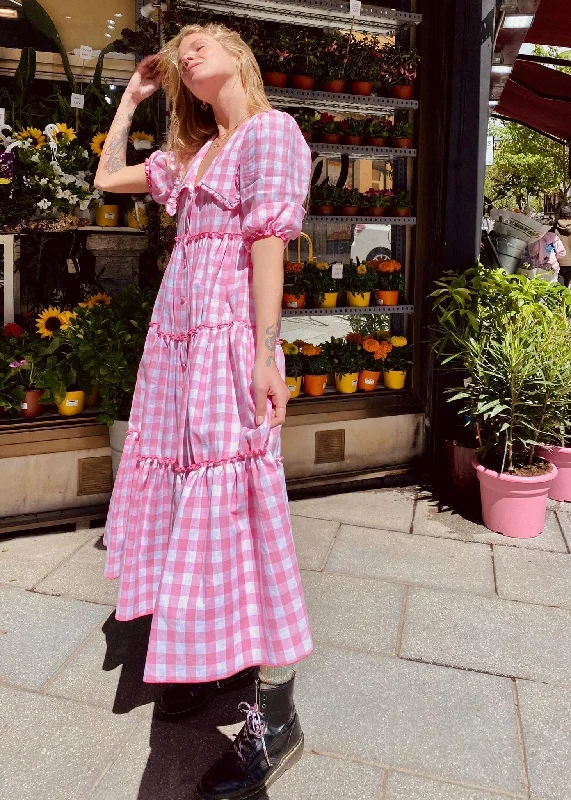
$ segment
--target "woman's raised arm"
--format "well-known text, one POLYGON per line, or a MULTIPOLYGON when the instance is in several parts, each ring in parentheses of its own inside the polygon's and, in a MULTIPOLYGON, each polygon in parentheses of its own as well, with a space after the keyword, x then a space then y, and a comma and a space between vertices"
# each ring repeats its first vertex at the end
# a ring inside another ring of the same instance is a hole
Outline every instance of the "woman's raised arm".
POLYGON ((133 166, 126 166, 126 151, 130 128, 134 113, 139 103, 153 94, 160 86, 161 78, 156 69, 156 56, 148 56, 139 63, 126 88, 106 139, 94 181, 95 187, 100 190, 118 193, 141 193, 147 191, 144 163, 133 166))

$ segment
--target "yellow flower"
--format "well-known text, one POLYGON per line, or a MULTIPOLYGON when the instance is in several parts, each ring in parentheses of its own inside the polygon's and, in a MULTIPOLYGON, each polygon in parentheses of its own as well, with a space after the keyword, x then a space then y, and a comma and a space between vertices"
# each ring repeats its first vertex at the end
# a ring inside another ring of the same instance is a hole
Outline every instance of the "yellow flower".
POLYGON ((17 133, 17 137, 22 140, 28 139, 32 139, 32 143, 35 149, 40 149, 46 142, 46 138, 42 132, 38 129, 31 127, 29 127, 17 133))
POLYGON ((65 311, 61 314, 65 321, 61 328, 64 329, 70 327, 73 321, 77 317, 76 313, 69 311, 65 311))
POLYGON ((112 298, 105 293, 100 293, 89 297, 86 303, 81 305, 88 308, 92 308, 97 305, 110 305, 112 298))
POLYGON ((357 274, 363 275, 367 273, 367 269, 365 265, 363 264, 361 264, 357 266, 357 274))
POLYGON ((90 147, 93 153, 99 157, 101 156, 102 152, 103 146, 107 137, 107 133, 99 132, 92 138, 91 142, 90 147))
POLYGON ((64 330, 68 328, 70 324, 67 314, 71 312, 62 312, 58 307, 50 307, 42 312, 36 321, 37 328, 42 338, 52 337, 59 329, 64 330))
POLYGON ((290 351, 290 355, 296 355, 299 353, 299 349, 296 345, 292 344, 290 346, 289 344, 290 351))
POLYGON ((57 140, 60 141, 65 140, 66 142, 70 142, 77 137, 76 136, 74 129, 69 127, 64 123, 55 123, 58 130, 58 134, 56 136, 57 140))
POLYGON ((147 141, 153 144, 154 142, 154 136, 150 134, 143 132, 135 132, 130 135, 129 139, 134 145, 137 140, 142 141, 147 141))
POLYGON ((408 342, 406 338, 402 336, 394 336, 390 338, 390 342, 393 346, 397 348, 406 346, 408 342))
POLYGON ((329 269, 329 265, 330 266, 328 262, 316 262, 315 265, 317 269, 321 271, 325 271, 329 269))

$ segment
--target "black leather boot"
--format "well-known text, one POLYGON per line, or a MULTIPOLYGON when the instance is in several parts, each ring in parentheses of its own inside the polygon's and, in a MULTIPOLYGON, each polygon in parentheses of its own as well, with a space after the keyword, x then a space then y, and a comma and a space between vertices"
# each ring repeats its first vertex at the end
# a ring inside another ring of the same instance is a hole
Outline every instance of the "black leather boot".
POLYGON ((294 677, 288 683, 274 687, 261 687, 258 679, 256 686, 256 703, 253 707, 241 702, 240 707, 246 714, 246 723, 234 741, 233 749, 212 766, 202 778, 197 788, 198 796, 204 800, 254 800, 301 758, 303 750, 303 735, 293 700, 294 677))
POLYGON ((242 671, 228 678, 207 683, 173 684, 165 688, 155 708, 155 717, 165 721, 180 722, 196 714, 206 707, 214 695, 223 692, 246 687, 253 683, 256 668, 252 667, 242 671))

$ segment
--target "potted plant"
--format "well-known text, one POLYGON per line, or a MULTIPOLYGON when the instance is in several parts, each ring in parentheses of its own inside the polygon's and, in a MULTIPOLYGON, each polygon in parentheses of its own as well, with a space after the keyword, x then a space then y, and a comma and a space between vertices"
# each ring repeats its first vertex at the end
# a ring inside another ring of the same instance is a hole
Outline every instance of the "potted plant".
POLYGON ((417 66, 420 59, 418 51, 413 48, 402 48, 395 44, 385 44, 382 49, 382 54, 384 66, 384 77, 392 97, 403 99, 412 99, 414 89, 413 85, 417 74, 417 66))
POLYGON ((413 128, 412 124, 395 122, 389 132, 391 145, 396 148, 412 148, 413 144, 413 128))
POLYGON ((363 38, 358 39, 351 35, 348 49, 348 53, 346 67, 346 72, 350 82, 350 93, 363 96, 367 96, 371 94, 373 89, 373 81, 377 74, 378 70, 378 63, 376 57, 372 54, 372 50, 377 51, 376 47, 372 46, 368 40, 363 38))
POLYGON ((391 204, 391 216, 404 217, 410 216, 412 202, 410 192, 402 190, 394 193, 391 204))
POLYGON ((392 349, 388 353, 385 360, 383 377, 385 388, 395 390, 402 390, 405 385, 408 367, 412 362, 412 347, 404 336, 392 336, 389 341, 392 349))
POLYGON ((305 28, 297 28, 297 35, 291 41, 290 49, 291 71, 290 84, 294 89, 313 90, 316 78, 320 75, 322 68, 322 57, 312 34, 305 28))
POLYGON ((345 216, 352 216, 357 215, 363 202, 363 194, 356 189, 351 189, 347 187, 342 187, 338 192, 337 201, 340 215, 345 216))
POLYGON ((312 187, 310 195, 311 201, 312 213, 319 215, 332 215, 334 212, 334 208, 338 201, 339 191, 337 187, 331 185, 327 179, 322 183, 312 187))
POLYGON ((323 33, 322 44, 320 51, 323 66, 320 87, 323 91, 335 93, 339 93, 343 91, 345 82, 345 73, 347 56, 347 52, 349 41, 347 36, 339 30, 326 28, 323 33))
POLYGON ((341 121, 340 125, 342 132, 342 138, 341 140, 343 144, 357 146, 362 144, 364 132, 364 128, 366 120, 350 117, 341 121))
POLYGON ((365 391, 372 391, 376 389, 383 370, 384 361, 393 346, 386 341, 373 335, 362 336, 363 361, 358 380, 358 389, 365 391))
POLYGON ((347 295, 347 302, 349 306, 368 307, 370 304, 371 291, 375 288, 376 276, 373 270, 369 269, 365 263, 361 263, 357 257, 356 261, 351 260, 349 264, 344 267, 343 286, 347 295))
POLYGON ((400 292, 404 290, 404 277, 402 271, 402 265, 398 261, 391 259, 376 259, 367 263, 369 267, 376 277, 376 287, 375 296, 377 305, 393 306, 398 305, 400 292))
POLYGON ((280 88, 285 88, 287 80, 287 76, 291 71, 291 44, 288 26, 282 26, 277 30, 272 31, 271 37, 256 37, 252 43, 252 48, 259 64, 263 80, 265 85, 280 88))
POLYGON ((337 304, 337 300, 339 288, 339 282, 332 277, 332 272, 330 263, 325 261, 318 261, 315 260, 307 262, 307 272, 308 286, 312 296, 315 306, 319 308, 335 308, 337 304))
POLYGON ((284 281, 282 301, 282 308, 296 308, 301 309, 305 307, 305 303, 307 287, 307 280, 303 262, 288 261, 284 261, 284 281))
MULTIPOLYGON (((7 378, 8 388, 14 393, 14 397, 20 398, 19 411, 22 418, 34 418, 39 416, 44 412, 45 406, 41 399, 44 394, 43 381, 43 367, 45 363, 45 357, 41 343, 35 336, 23 337, 17 348, 13 349, 11 359, 8 363, 11 373, 7 378)), ((15 409, 14 404, 10 408, 15 409)))
POLYGON ((371 216, 384 216, 387 208, 391 205, 393 194, 391 190, 380 190, 371 188, 361 195, 362 206, 366 215, 371 216))
POLYGON ((365 144, 372 146, 381 147, 385 146, 386 140, 389 135, 389 131, 391 127, 390 123, 385 118, 372 117, 367 120, 365 127, 365 144))
POLYGON ((308 110, 300 110, 302 111, 292 114, 293 115, 306 141, 311 142, 313 138, 313 134, 319 117, 314 111, 308 110))
POLYGON ((324 394, 327 383, 327 376, 330 369, 330 362, 327 356, 323 352, 321 347, 306 343, 301 348, 302 363, 303 371, 303 387, 304 393, 310 396, 319 396, 324 394))
POLYGON ((296 398, 300 395, 303 370, 302 361, 298 345, 282 340, 281 346, 284 354, 285 366, 285 381, 290 393, 290 398, 296 398))
POLYGON ((335 119, 333 115, 323 112, 315 124, 314 133, 317 141, 329 144, 336 144, 340 143, 342 134, 341 122, 335 119))
POLYGON ((350 333, 344 338, 332 338, 330 342, 330 354, 332 369, 335 375, 335 383, 337 391, 344 394, 357 392, 358 376, 363 364, 362 348, 360 334, 350 333))

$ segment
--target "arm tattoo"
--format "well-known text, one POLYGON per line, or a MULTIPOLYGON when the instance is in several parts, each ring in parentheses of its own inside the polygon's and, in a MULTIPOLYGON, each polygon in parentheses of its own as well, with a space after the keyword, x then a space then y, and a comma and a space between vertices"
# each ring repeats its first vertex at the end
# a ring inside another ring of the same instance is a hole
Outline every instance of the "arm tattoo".
MULTIPOLYGON (((133 114, 127 114, 127 124, 121 128, 105 143, 106 147, 105 155, 106 159, 104 167, 107 173, 112 174, 118 171, 126 166, 126 150, 129 133, 133 116, 133 114)), ((117 118, 116 122, 122 122, 121 118, 117 118)))
POLYGON ((266 348, 269 352, 265 361, 266 366, 271 366, 273 360, 275 362, 275 349, 277 336, 276 329, 275 331, 276 326, 272 324, 266 330, 266 337, 264 343, 266 348))

